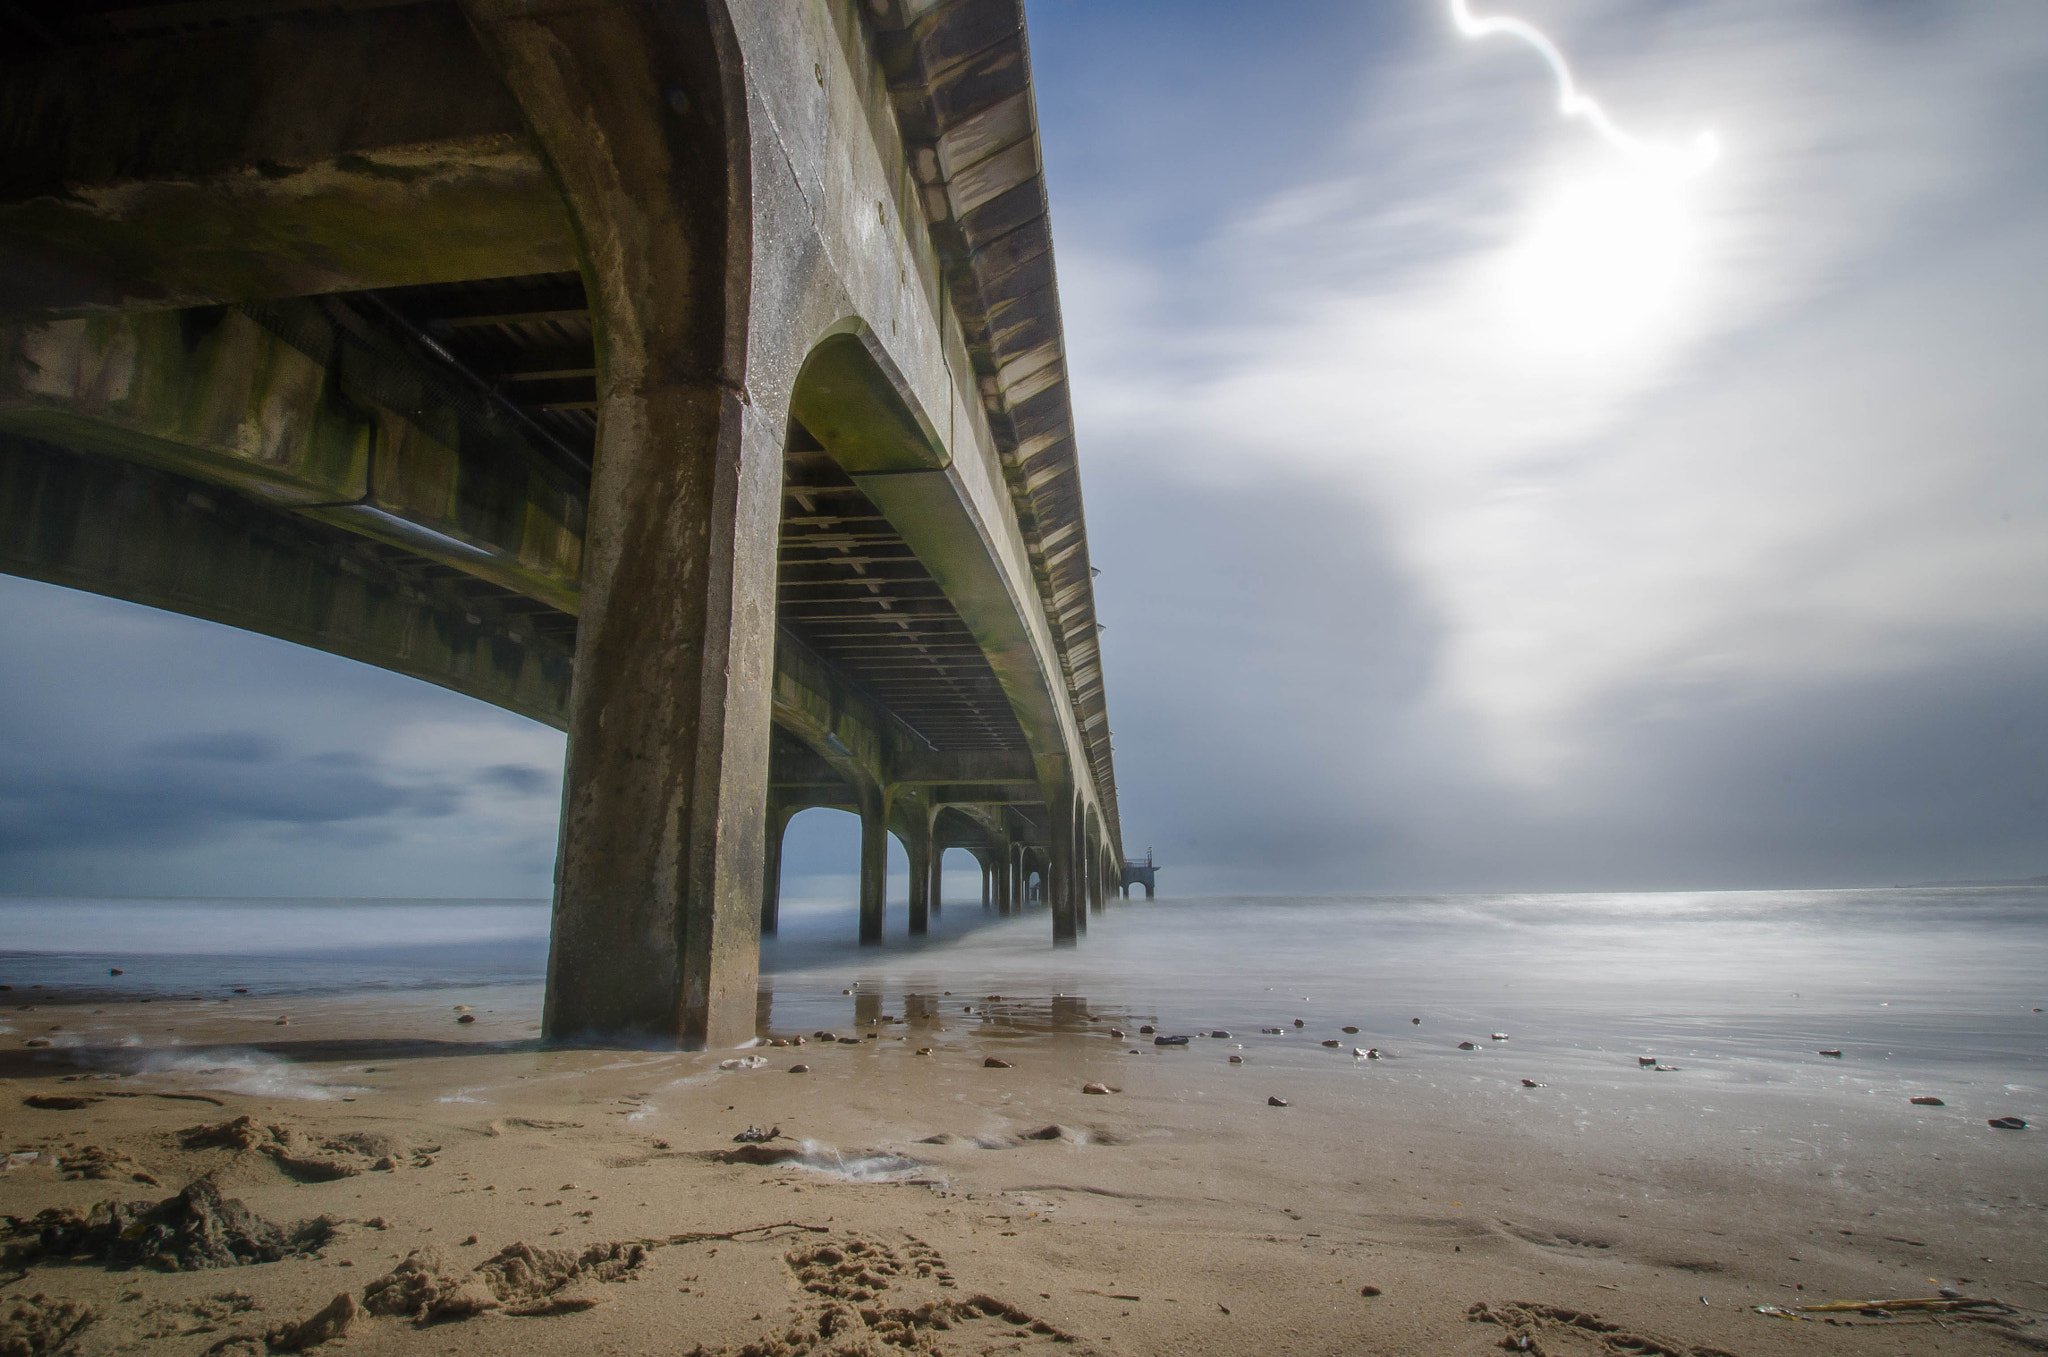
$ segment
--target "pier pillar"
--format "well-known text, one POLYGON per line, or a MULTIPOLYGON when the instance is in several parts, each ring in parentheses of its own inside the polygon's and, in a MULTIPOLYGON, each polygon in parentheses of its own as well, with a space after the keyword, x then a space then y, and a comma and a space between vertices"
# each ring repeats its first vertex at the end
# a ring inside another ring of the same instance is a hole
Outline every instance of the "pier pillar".
POLYGON ((928 934, 931 908, 933 850, 926 811, 920 807, 914 807, 905 827, 905 844, 908 863, 908 931, 913 937, 928 934))
POLYGON ((1085 935, 1088 928, 1088 891, 1089 857, 1087 849, 1087 809, 1077 795, 1075 812, 1072 818, 1072 863, 1070 871, 1070 883, 1077 933, 1085 935))
POLYGON ((798 809, 771 792, 764 824, 764 844, 760 928, 763 935, 774 935, 779 929, 780 874, 783 845, 787 825, 798 809))
POLYGON ((927 816, 927 841, 930 845, 928 865, 928 884, 927 892, 930 914, 937 917, 942 911, 943 874, 946 847, 938 841, 935 829, 940 808, 933 806, 927 816))
POLYGON ((744 209, 732 196, 746 180, 746 109, 729 36, 703 4, 536 7, 518 0, 463 0, 468 23, 518 106, 580 239, 597 346, 596 455, 588 499, 543 1032, 549 1038, 654 1041, 692 1047, 736 1046, 755 1037, 783 433, 778 423, 747 403, 745 350, 751 262, 744 209), (680 103, 694 110, 688 125, 671 114, 680 103))
POLYGON ((992 888, 993 884, 991 866, 986 857, 977 852, 976 857, 981 870, 981 902, 983 910, 988 910, 992 903, 992 888))
POLYGON ((857 790, 858 810, 861 822, 861 853, 859 875, 859 942, 863 945, 882 944, 886 895, 887 847, 887 818, 884 792, 879 787, 862 787, 857 790))
POLYGON ((1055 946, 1077 942, 1077 912, 1075 908, 1074 793, 1070 786, 1062 784, 1048 792, 1047 803, 1051 821, 1050 865, 1046 877, 1046 885, 1053 916, 1053 935, 1055 946))

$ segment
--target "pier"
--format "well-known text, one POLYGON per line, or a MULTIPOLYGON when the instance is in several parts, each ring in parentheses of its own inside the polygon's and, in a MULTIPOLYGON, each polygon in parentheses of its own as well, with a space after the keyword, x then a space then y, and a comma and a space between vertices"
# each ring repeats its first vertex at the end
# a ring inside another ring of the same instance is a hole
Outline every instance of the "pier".
POLYGON ((805 807, 839 806, 861 817, 860 940, 881 943, 887 834, 908 850, 911 932, 928 927, 945 849, 963 847, 982 864, 987 905, 1007 914, 1041 893, 1055 944, 1073 944, 1108 898, 1128 888, 1049 223, 1020 0, 880 0, 324 3, 284 0, 56 4, 23 2, 0 19, 0 570, 277 636, 445 686, 568 732, 546 1015, 548 1037, 731 1046, 753 1038, 760 935, 775 928, 782 830, 805 807))

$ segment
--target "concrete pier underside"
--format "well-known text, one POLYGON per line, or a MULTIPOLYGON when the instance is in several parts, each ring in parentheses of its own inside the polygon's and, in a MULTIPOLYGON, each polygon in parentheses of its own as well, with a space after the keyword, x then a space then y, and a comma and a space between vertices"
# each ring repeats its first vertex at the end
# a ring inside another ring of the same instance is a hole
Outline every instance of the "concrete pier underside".
POLYGON ((0 25, 0 569, 265 632, 436 682, 567 730, 569 743, 546 1017, 550 1037, 734 1045, 753 1037, 760 930, 774 927, 782 830, 798 809, 837 805, 862 816, 861 941, 881 942, 886 834, 897 834, 911 860, 910 931, 929 926, 945 848, 965 847, 984 865, 986 906, 1021 911, 1036 879, 1057 941, 1072 941, 1120 882, 1122 855, 1087 549, 1020 3, 1015 0, 792 0, 788 3, 476 0, 312 5, 302 0, 21 4, 0 25))

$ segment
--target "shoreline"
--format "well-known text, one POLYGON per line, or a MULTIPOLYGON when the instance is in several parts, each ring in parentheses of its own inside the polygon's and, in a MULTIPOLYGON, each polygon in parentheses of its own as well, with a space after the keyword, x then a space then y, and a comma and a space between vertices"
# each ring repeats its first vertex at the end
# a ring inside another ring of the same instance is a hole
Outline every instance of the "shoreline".
MULTIPOLYGON (((161 1201, 203 1175, 264 1219, 351 1221, 313 1256, 187 1274, 39 1263, 0 1288, 0 1311, 35 1293, 92 1307, 78 1353, 264 1351, 263 1335, 309 1318, 346 1290, 360 1308, 373 1284, 425 1248, 481 1309, 428 1324, 364 1312, 348 1322, 349 1351, 501 1352, 565 1344, 577 1350, 779 1352, 984 1351, 1476 1353, 1520 1332, 1549 1353, 1612 1352, 1608 1337, 1549 1314, 1587 1313, 1674 1353, 1913 1352, 2016 1352, 2013 1336, 1974 1325, 1784 1322, 1752 1306, 1930 1292, 1928 1279, 2030 1308, 2048 1307, 2037 1132, 1999 1133, 1954 1117, 1814 1129, 1816 1104, 1796 1091, 1688 1090, 1656 1118, 1616 1105, 1605 1085, 1497 1092, 1445 1058, 1354 1064, 1207 1036, 1175 1049, 1110 1038, 1111 1016, 1053 996, 944 998, 928 1010, 879 998, 835 1036, 729 1054, 537 1046, 531 1007, 505 1006, 458 1026, 448 994, 393 1007, 385 995, 296 1003, 287 1029, 262 1030, 264 1000, 175 1006, 176 1047, 101 1043, 28 1052, 9 1034, 0 1138, 39 1157, 0 1176, 7 1216, 120 1200, 161 1201), (475 1268, 514 1245, 575 1253, 638 1242, 645 1257, 610 1280, 576 1269, 547 1301, 481 1297, 475 1268), (259 1144, 189 1149, 190 1129, 250 1118, 259 1144), (787 1220, 821 1229, 648 1245, 787 1220), (66 1179, 93 1146, 117 1176, 66 1179), (881 1285, 846 1285, 821 1247, 881 1285), (827 1312, 845 1327, 837 1348, 814 1331, 827 1312), (28 1107, 28 1097, 92 1100, 70 1109, 28 1107), (780 1133, 761 1146, 734 1142, 751 1126, 780 1133), (901 1329, 895 1310, 948 1324, 901 1329), (251 1308, 212 1316, 228 1292, 251 1308)), ((108 1026, 162 1025, 163 1002, 102 1006, 108 1026)))

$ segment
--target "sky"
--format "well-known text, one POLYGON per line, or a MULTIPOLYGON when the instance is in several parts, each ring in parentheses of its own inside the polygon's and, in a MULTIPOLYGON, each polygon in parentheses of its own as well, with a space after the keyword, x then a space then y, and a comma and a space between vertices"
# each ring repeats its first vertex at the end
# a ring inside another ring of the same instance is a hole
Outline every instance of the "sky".
MULTIPOLYGON (((1446 0, 1247 5, 1195 0, 1027 0, 1042 143, 1053 216, 1127 850, 1156 848, 1171 892, 1507 891, 1852 886, 2048 874, 2048 137, 2048 9, 2034 0, 1471 0, 1475 15, 1518 15, 1547 36, 1626 142, 1560 110, 1557 72, 1518 36, 1462 37, 1446 0)), ((271 640, 15 579, 0 587, 0 893, 534 896, 550 888, 561 737, 430 686, 271 640)), ((791 830, 791 894, 850 898, 857 843, 850 816, 810 811, 791 830)))

